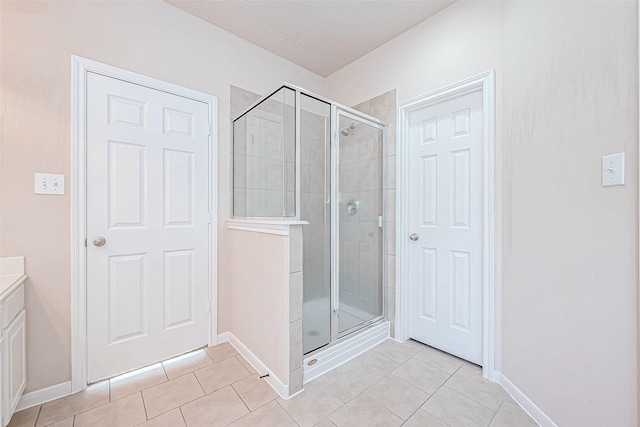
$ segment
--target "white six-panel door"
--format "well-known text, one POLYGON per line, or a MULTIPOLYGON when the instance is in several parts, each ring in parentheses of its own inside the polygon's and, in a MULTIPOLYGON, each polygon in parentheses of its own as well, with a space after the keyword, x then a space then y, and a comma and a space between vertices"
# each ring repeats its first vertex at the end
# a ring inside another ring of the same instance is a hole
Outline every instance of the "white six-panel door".
POLYGON ((92 382, 159 361, 207 344, 209 321, 208 260, 208 104, 93 73, 89 73, 87 79, 87 322, 88 381, 92 382))
POLYGON ((477 364, 482 362, 482 254, 483 146, 482 92, 479 91, 412 111, 409 116, 409 207, 409 251, 409 301, 408 332, 410 337, 477 364))

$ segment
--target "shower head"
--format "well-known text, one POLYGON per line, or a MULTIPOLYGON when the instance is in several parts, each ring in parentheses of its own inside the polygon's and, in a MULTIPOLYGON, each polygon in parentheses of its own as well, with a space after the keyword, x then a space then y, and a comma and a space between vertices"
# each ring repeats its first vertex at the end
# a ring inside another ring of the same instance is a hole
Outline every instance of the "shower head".
POLYGON ((356 124, 354 122, 349 125, 341 129, 340 132, 343 136, 349 136, 350 131, 354 129, 355 129, 356 124))

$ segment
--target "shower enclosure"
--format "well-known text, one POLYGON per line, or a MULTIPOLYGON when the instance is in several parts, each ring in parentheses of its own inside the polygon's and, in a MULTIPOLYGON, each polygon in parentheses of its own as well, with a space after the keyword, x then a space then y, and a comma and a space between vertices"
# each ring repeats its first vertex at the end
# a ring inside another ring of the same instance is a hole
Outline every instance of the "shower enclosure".
POLYGON ((258 101, 233 122, 233 214, 235 218, 303 221, 303 352, 306 356, 384 319, 382 256, 383 237, 382 198, 384 126, 379 120, 333 102, 286 83, 272 94, 258 101))

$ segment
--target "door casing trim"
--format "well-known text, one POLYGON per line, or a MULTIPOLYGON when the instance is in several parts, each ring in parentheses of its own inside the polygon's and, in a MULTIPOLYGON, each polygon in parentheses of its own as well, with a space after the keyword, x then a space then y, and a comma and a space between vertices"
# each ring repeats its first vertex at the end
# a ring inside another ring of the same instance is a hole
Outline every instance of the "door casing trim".
POLYGON ((500 327, 496 320, 499 316, 499 292, 496 292, 495 280, 496 258, 495 251, 496 233, 495 214, 496 210, 495 185, 495 70, 490 70, 481 74, 400 103, 398 113, 397 169, 398 173, 396 210, 397 214, 397 231, 396 242, 397 246, 396 301, 396 339, 403 341, 408 339, 409 275, 408 255, 409 251, 409 242, 406 237, 410 234, 409 225, 409 148, 408 144, 409 132, 409 114, 413 111, 470 93, 481 91, 483 99, 483 146, 484 150, 483 171, 483 251, 482 296, 483 300, 482 315, 482 354, 483 376, 493 381, 498 381, 499 374, 496 368, 496 343, 499 343, 500 327))
POLYGON ((218 101, 216 96, 197 91, 81 57, 72 55, 71 60, 71 173, 70 181, 71 209, 71 392, 74 393, 87 388, 87 351, 86 252, 85 241, 86 237, 86 107, 87 72, 91 72, 202 102, 208 105, 209 137, 208 179, 209 189, 209 234, 208 238, 209 256, 209 324, 208 345, 215 345, 217 341, 217 192, 218 179, 216 167, 218 154, 217 133, 217 115, 218 101))

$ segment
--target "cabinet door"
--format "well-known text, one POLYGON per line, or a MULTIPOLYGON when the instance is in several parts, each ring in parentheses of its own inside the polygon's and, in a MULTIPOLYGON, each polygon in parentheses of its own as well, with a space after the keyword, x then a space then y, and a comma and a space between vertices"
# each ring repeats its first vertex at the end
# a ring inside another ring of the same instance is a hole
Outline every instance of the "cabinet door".
POLYGON ((26 385, 26 313, 24 309, 3 332, 3 336, 4 342, 2 346, 3 352, 2 359, 3 384, 2 397, 3 405, 3 425, 7 425, 21 397, 26 385))

